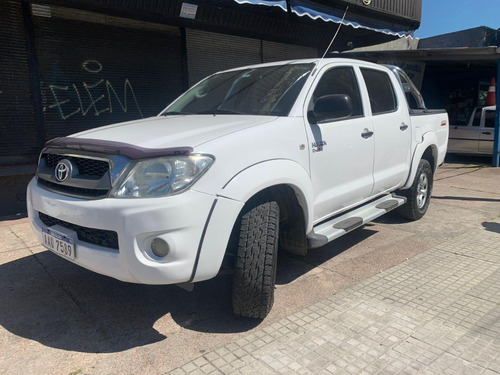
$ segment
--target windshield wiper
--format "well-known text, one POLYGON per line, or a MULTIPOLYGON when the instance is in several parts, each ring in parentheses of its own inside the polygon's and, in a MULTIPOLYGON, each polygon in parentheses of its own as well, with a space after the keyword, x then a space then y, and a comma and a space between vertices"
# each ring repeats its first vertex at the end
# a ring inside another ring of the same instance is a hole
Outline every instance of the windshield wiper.
POLYGON ((214 110, 209 110, 197 112, 196 114, 214 114, 212 115, 221 114, 243 114, 242 112, 234 111, 235 110, 221 109, 212 109, 214 110))
POLYGON ((183 112, 177 111, 167 111, 169 112, 165 112, 161 114, 162 116, 177 115, 191 115, 192 113, 183 112))

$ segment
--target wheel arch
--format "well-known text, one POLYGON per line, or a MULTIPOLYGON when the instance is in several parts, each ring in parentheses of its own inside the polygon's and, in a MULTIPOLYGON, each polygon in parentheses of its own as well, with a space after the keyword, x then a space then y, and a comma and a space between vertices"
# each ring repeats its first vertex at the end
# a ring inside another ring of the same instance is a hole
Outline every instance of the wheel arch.
POLYGON ((437 167, 437 152, 438 154, 437 148, 435 145, 431 145, 426 148, 426 149, 422 155, 421 159, 424 159, 428 161, 432 167, 433 173, 436 171, 437 167))
POLYGON ((281 246, 288 250, 300 254, 305 254, 307 248, 306 235, 308 226, 312 226, 312 188, 310 178, 304 168, 297 163, 287 160, 273 160, 256 164, 243 170, 228 181, 217 195, 218 199, 208 227, 193 281, 201 281, 214 277, 219 271, 228 252, 236 240, 235 233, 241 215, 256 202, 267 200, 273 200, 277 202, 280 210, 280 237, 282 237, 281 246))
POLYGON ((230 180, 221 190, 218 195, 231 199, 238 200, 246 203, 258 196, 263 196, 267 195, 275 198, 281 209, 287 208, 290 203, 297 204, 302 210, 304 217, 306 231, 311 229, 313 217, 312 200, 313 195, 311 179, 306 170, 298 163, 288 160, 279 159, 262 162, 254 165, 241 171, 230 180), (286 198, 281 196, 282 193, 287 193, 286 198))
POLYGON ((437 140, 435 135, 431 133, 426 133, 423 137, 423 141, 417 145, 413 156, 409 175, 407 180, 405 184, 401 189, 406 189, 410 188, 414 180, 418 167, 420 160, 424 159, 428 161, 432 168, 433 173, 435 172, 438 166, 438 155, 437 140))
MULTIPOLYGON (((300 204, 297 191, 290 185, 282 184, 271 186, 261 191, 252 197, 245 205, 242 212, 260 202, 270 201, 274 201, 278 204, 280 212, 280 218, 279 241, 281 248, 291 253, 305 256, 307 253, 306 220, 303 208, 300 204)), ((233 232, 236 230, 233 227, 233 232)))

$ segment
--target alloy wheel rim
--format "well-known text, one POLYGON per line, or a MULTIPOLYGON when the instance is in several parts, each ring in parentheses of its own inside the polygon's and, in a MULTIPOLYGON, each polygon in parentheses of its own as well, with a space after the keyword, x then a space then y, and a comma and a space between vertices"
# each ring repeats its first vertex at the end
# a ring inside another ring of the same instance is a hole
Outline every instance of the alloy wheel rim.
POLYGON ((429 185, 427 175, 424 173, 422 173, 419 178, 417 189, 417 205, 419 209, 423 208, 427 200, 428 195, 428 191, 429 185))

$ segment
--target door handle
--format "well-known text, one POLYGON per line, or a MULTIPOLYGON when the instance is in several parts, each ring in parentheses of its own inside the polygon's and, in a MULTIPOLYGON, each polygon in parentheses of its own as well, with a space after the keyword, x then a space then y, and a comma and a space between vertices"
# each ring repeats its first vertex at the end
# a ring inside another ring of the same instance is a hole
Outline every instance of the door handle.
POLYGON ((482 134, 486 135, 490 135, 493 133, 489 132, 482 132, 482 134))
POLYGON ((403 123, 402 123, 400 127, 400 129, 401 131, 405 131, 409 126, 403 123))
POLYGON ((369 137, 373 136, 374 132, 373 131, 369 131, 366 127, 363 131, 363 133, 361 135, 364 139, 371 138, 369 137))

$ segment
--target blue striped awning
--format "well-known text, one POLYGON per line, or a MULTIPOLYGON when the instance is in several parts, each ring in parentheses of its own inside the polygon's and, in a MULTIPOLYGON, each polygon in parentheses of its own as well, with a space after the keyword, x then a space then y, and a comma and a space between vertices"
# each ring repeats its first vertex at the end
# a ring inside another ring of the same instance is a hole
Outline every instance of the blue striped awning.
MULTIPOLYGON (((400 30, 396 25, 361 16, 355 16, 347 12, 345 19, 343 19, 344 11, 332 8, 306 0, 289 0, 290 6, 292 12, 298 16, 303 17, 309 17, 315 20, 320 19, 326 22, 332 22, 352 27, 358 29, 365 29, 390 35, 401 37, 411 35, 414 30, 400 30)), ((233 0, 239 4, 247 4, 269 6, 277 6, 287 13, 287 0, 233 0)))
POLYGON ((239 4, 247 4, 258 5, 271 6, 275 6, 279 7, 286 12, 287 12, 287 5, 286 0, 233 0, 239 4))

